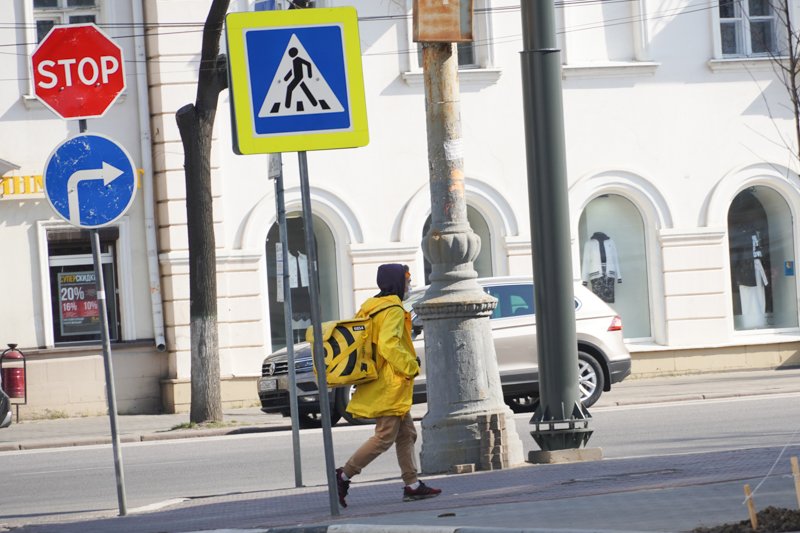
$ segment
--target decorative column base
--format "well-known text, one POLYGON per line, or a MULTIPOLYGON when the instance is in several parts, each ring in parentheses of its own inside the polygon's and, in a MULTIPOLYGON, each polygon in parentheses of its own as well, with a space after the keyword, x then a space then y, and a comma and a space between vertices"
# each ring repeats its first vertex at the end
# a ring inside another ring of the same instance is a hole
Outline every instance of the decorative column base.
POLYGON ((422 421, 422 441, 421 463, 422 471, 427 474, 449 472, 459 465, 473 465, 478 470, 493 470, 516 466, 524 463, 522 443, 517 433, 511 411, 504 402, 494 348, 489 317, 496 304, 496 300, 482 291, 472 278, 458 283, 472 285, 474 290, 461 290, 435 295, 415 305, 415 311, 422 317, 425 328, 425 339, 428 404, 428 411, 422 421))
POLYGON ((518 466, 524 462, 522 445, 514 425, 509 409, 507 412, 475 413, 468 416, 452 416, 434 421, 427 417, 423 419, 423 446, 421 456, 422 471, 427 474, 449 472, 459 465, 474 465, 475 470, 486 471, 503 469, 518 466))

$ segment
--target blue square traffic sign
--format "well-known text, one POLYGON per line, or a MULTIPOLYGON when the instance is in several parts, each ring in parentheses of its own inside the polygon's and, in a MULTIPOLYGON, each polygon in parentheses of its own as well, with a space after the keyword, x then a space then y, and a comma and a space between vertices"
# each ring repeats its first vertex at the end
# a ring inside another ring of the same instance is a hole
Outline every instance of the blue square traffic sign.
POLYGON ((340 25, 299 28, 252 29, 245 31, 245 40, 251 99, 255 111, 254 130, 258 136, 280 133, 302 133, 349 130, 351 124, 347 96, 347 82, 343 51, 343 33, 340 25), (284 54, 274 54, 279 49, 284 54), (293 49, 298 51, 292 57, 293 49))
POLYGON ((287 152, 365 146, 368 142, 368 135, 357 13, 352 7, 337 8, 237 13, 230 13, 226 19, 231 101, 235 151, 241 154, 287 152))

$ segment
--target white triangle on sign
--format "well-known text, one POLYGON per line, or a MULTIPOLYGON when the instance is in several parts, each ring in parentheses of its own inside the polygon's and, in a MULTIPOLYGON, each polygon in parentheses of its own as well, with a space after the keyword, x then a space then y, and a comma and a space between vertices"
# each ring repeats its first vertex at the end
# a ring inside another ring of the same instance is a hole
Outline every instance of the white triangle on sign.
POLYGON ((340 112, 344 111, 344 108, 295 34, 290 39, 274 77, 258 114, 258 118, 304 115, 340 112))

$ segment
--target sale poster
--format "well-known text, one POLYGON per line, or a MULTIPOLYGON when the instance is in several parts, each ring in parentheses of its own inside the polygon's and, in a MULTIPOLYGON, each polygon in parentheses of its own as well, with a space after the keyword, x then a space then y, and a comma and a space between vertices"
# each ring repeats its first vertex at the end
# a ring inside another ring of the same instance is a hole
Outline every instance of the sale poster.
POLYGON ((91 271, 83 271, 81 272, 66 272, 58 273, 58 286, 61 332, 63 336, 92 334, 100 332, 100 319, 97 295, 95 273, 91 271))

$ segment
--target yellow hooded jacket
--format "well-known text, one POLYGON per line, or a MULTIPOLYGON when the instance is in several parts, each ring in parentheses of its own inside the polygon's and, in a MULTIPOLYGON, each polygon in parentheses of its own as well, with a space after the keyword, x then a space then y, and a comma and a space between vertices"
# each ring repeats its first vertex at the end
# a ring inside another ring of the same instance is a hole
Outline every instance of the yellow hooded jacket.
POLYGON ((403 303, 396 295, 369 298, 362 306, 357 316, 364 317, 384 309, 373 317, 373 342, 377 348, 377 357, 376 364, 378 375, 376 380, 358 385, 347 408, 348 413, 360 418, 374 418, 384 416, 404 416, 412 406, 413 379, 420 371, 411 337, 411 315, 399 306, 403 303))

